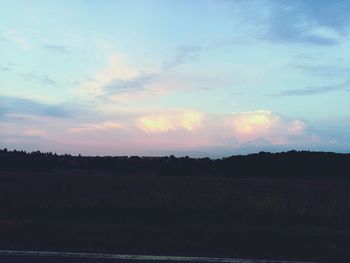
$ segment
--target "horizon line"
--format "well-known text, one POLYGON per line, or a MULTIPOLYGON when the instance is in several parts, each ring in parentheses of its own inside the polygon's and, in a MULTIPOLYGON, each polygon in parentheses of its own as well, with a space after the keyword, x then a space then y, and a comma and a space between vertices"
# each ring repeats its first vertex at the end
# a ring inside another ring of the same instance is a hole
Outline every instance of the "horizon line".
POLYGON ((298 153, 322 153, 342 155, 350 155, 350 152, 337 152, 333 151, 311 150, 295 150, 295 149, 283 151, 258 151, 250 153, 241 154, 237 154, 227 155, 220 158, 213 158, 208 156, 204 157, 195 157, 187 155, 175 156, 174 154, 162 155, 139 155, 135 154, 131 155, 89 155, 77 154, 65 153, 49 152, 37 150, 31 151, 22 150, 14 149, 10 150, 6 147, 4 148, 0 148, 0 152, 18 152, 28 154, 38 153, 43 154, 51 154, 56 156, 60 156, 81 157, 98 157, 102 158, 106 157, 117 158, 129 158, 133 157, 144 158, 163 158, 170 157, 181 158, 202 159, 206 159, 208 158, 212 160, 224 159, 226 158, 242 156, 248 156, 262 154, 273 154, 298 153))

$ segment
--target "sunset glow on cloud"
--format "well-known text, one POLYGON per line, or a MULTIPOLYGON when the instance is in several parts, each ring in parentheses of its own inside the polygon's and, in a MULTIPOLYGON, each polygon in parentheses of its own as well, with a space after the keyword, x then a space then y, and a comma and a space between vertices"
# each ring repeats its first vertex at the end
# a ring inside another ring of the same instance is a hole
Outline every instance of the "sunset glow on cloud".
POLYGON ((257 110, 259 111, 246 112, 233 114, 232 118, 231 123, 233 130, 234 136, 241 142, 246 142, 253 141, 259 139, 263 139, 273 144, 288 144, 288 136, 293 135, 303 135, 306 129, 306 125, 303 121, 299 120, 289 120, 282 117, 267 110, 257 110))
POLYGON ((174 121, 171 117, 165 116, 163 116, 159 115, 161 116, 156 116, 142 117, 139 122, 139 127, 145 131, 148 132, 165 132, 173 130, 175 130, 175 125, 176 125, 174 121))
POLYGON ((277 124, 279 120, 278 116, 273 115, 270 111, 259 110, 261 111, 250 112, 246 112, 241 114, 234 114, 233 119, 233 125, 234 133, 239 136, 250 136, 254 137, 259 135, 264 134, 272 130, 277 124))
POLYGON ((183 113, 171 113, 168 115, 157 115, 141 117, 138 124, 138 127, 147 132, 155 133, 160 132, 164 132, 173 131, 179 129, 183 129, 189 131, 193 131, 201 126, 202 116, 199 112, 192 112, 188 111, 183 113))
POLYGON ((0 63, 0 148, 76 153, 121 155, 128 154, 162 155, 171 153, 213 157, 264 150, 279 151, 292 149, 325 150, 347 152, 350 148, 349 82, 348 73, 350 58, 346 56, 350 42, 350 19, 344 15, 350 12, 350 3, 346 1, 313 1, 283 2, 267 0, 259 1, 218 1, 214 0, 194 1, 99 1, 93 2, 39 1, 8 1, 0 8, 0 48, 2 56, 0 63), (324 16, 324 9, 330 16, 338 19, 329 19, 324 16))

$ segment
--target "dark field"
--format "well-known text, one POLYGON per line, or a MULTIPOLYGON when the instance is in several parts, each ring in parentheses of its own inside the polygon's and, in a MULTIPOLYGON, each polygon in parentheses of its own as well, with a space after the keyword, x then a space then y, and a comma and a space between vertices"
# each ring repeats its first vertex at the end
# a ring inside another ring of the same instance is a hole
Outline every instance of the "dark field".
POLYGON ((81 170, 57 170, 53 172, 0 172, 0 249, 112 252, 117 253, 207 256, 313 260, 323 262, 349 262, 350 256, 350 181, 338 180, 294 179, 232 178, 216 176, 161 176, 149 174, 117 175, 101 171, 85 172, 81 170))

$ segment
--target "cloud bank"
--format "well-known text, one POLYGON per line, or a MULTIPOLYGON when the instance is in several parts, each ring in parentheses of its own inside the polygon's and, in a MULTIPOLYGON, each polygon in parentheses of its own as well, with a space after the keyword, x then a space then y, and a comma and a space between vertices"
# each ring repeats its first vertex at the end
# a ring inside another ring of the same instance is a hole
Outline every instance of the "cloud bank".
POLYGON ((216 114, 203 112, 190 109, 148 109, 120 112, 103 113, 81 108, 68 113, 66 108, 59 105, 48 105, 25 99, 0 97, 3 106, 0 110, 0 135, 2 139, 1 146, 11 148, 9 146, 31 150, 43 150, 91 154, 110 154, 115 155, 130 154, 148 155, 174 153, 203 152, 210 154, 219 151, 221 155, 246 151, 252 149, 251 151, 271 149, 304 149, 305 145, 311 148, 332 143, 332 147, 342 142, 336 138, 326 137, 311 127, 302 119, 289 118, 275 112, 264 109, 252 111, 216 114))

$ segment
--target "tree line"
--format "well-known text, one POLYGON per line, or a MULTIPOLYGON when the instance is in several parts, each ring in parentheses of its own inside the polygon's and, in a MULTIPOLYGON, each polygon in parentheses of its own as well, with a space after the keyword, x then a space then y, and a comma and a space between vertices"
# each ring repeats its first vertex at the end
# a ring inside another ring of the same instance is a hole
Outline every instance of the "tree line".
POLYGON ((0 150, 0 171, 50 171, 62 169, 74 170, 75 169, 90 171, 109 171, 116 174, 131 174, 144 173, 145 175, 149 173, 156 174, 163 176, 203 176, 207 175, 216 176, 239 177, 249 177, 300 178, 341 179, 346 179, 350 178, 350 154, 344 154, 329 152, 295 151, 296 150, 278 153, 262 152, 254 154, 232 156, 219 159, 182 157, 169 156, 159 157, 119 156, 74 156, 69 154, 59 155, 55 153, 38 151, 30 152, 14 150, 10 151, 6 149, 0 150))

